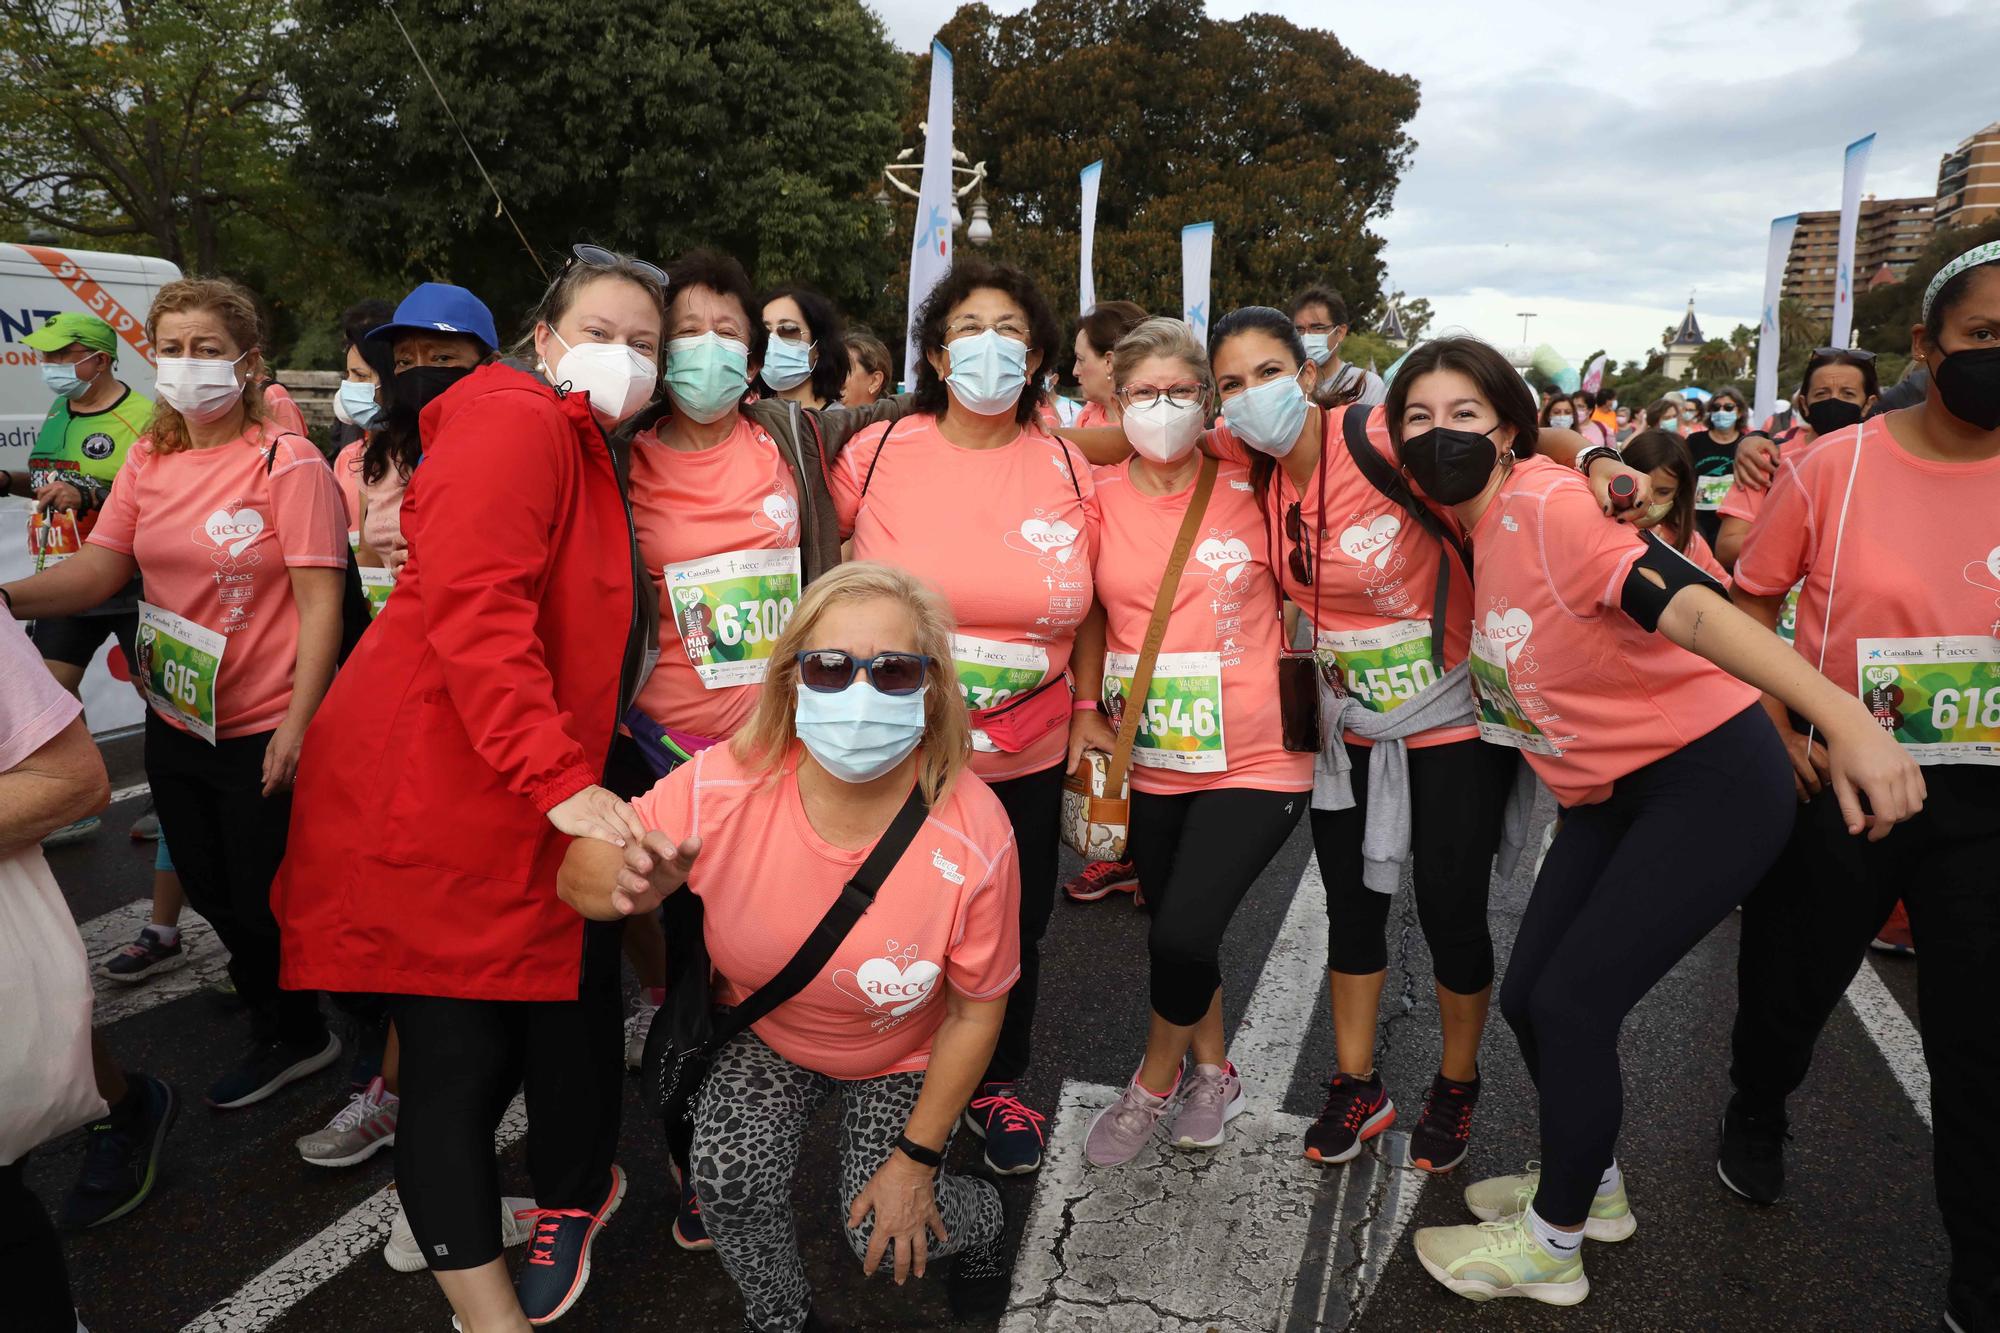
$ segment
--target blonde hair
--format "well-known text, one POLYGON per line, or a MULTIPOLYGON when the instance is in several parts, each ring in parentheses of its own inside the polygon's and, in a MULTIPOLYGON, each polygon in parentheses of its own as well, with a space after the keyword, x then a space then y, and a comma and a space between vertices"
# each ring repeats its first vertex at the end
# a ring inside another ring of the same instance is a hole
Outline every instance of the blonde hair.
POLYGON ((750 768, 776 771, 796 741, 797 653, 814 648, 821 619, 833 605, 881 599, 897 602, 907 610, 916 626, 915 651, 932 659, 926 678, 925 731, 919 746, 918 781, 927 802, 935 806, 965 766, 971 750, 970 727, 958 687, 950 640, 956 623, 947 604, 936 591, 907 571, 880 563, 860 562, 841 565, 810 585, 773 648, 764 685, 752 715, 731 742, 734 754, 750 768))
POLYGON ((1114 384, 1122 389, 1140 364, 1153 357, 1164 357, 1181 362, 1206 389, 1210 382, 1210 368, 1206 354, 1184 321, 1170 317, 1153 317, 1140 322, 1114 345, 1112 369, 1114 384))
MULTIPOLYGON (((215 314, 239 349, 243 353, 261 352, 263 324, 255 297, 246 287, 226 277, 182 278, 163 285, 157 293, 147 315, 145 329, 148 340, 156 343, 158 322, 163 315, 201 311, 215 314)), ((156 400, 146 433, 155 454, 170 454, 190 447, 190 438, 185 419, 163 399, 156 400)), ((264 421, 262 384, 255 375, 246 375, 242 395, 246 417, 251 423, 264 421)))

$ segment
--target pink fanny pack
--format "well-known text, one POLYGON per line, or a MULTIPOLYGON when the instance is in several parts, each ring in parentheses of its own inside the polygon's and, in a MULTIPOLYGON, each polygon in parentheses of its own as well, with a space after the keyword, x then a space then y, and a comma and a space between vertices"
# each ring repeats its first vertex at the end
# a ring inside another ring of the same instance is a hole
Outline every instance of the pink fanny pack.
POLYGON ((1062 675, 995 708, 972 711, 969 715, 970 724, 984 735, 998 751, 1012 754, 1026 751, 1052 731, 1067 724, 1073 692, 1068 686, 1068 676, 1062 675))

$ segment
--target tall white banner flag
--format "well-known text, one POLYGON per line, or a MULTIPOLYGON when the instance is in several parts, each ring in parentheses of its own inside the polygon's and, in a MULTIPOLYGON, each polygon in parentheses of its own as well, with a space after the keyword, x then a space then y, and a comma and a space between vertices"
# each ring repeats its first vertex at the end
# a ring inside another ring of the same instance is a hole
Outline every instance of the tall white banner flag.
POLYGON ((1858 212, 1867 164, 1875 135, 1871 133, 1847 146, 1845 153, 1840 225, 1838 238, 1836 279, 1831 346, 1844 348, 1849 345, 1853 316, 1854 273, 1858 212))
MULTIPOLYGON (((953 60, 949 50, 934 40, 923 164, 910 261, 906 330, 913 329, 918 308, 950 267, 952 254, 953 169, 952 122, 953 60)), ((905 388, 915 384, 919 348, 913 334, 906 332, 905 388)))
POLYGON ((1094 281, 1094 233, 1100 180, 1103 163, 1101 159, 1085 167, 1080 174, 1081 188, 1080 263, 1079 288, 1079 314, 1087 314, 1096 304, 1094 281))
POLYGON ((1198 343, 1206 345, 1210 323, 1210 280, 1214 226, 1211 221, 1184 226, 1182 232, 1183 266, 1183 316, 1198 343))
POLYGON ((1776 379, 1780 355, 1780 339, 1778 315, 1785 269, 1799 218, 1794 214, 1773 219, 1770 231, 1762 313, 1760 324, 1752 421, 1745 428, 1761 429, 1776 411, 1778 398, 1776 379))

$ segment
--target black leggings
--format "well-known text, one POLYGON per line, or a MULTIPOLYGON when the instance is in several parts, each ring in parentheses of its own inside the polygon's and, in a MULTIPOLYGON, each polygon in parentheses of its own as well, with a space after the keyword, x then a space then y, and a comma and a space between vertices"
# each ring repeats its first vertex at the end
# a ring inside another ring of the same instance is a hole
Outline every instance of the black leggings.
POLYGON ((1917 970, 1922 1044, 1930 1073, 1936 1191, 1953 1254, 1952 1286, 1979 1290, 1984 1301, 2000 1306, 2000 1226, 1983 1172, 1967 1167, 1989 1156, 1995 1108, 2000 1105, 2000 1034, 1990 1018, 1994 977, 2000 973, 2000 768, 1937 764, 1924 769, 1928 794, 1923 811, 1878 843, 1847 834, 1832 791, 1825 791, 1804 807, 1782 857, 1744 904, 1731 1080, 1749 1110, 1779 1113, 1808 1070, 1817 1037, 1860 967, 1868 945, 1900 898, 1906 902, 1921 964, 1917 970))
POLYGON ((279 930, 270 906, 270 888, 285 851, 292 798, 290 790, 262 795, 262 763, 271 733, 221 740, 214 746, 167 723, 149 710, 145 733, 145 766, 161 828, 190 905, 211 923, 230 955, 229 974, 251 1015, 257 1038, 304 1042, 322 1040, 326 1031, 316 992, 279 989, 279 930))
POLYGON ((1009 994, 1001 1033, 986 1076, 986 1081, 1010 1082, 1020 1079, 1029 1068, 1040 968, 1040 946, 1054 906, 1061 828, 1063 766, 1059 764, 1041 772, 989 784, 1009 815, 1014 833, 1020 874, 1020 975, 1009 994))
POLYGON ((1761 704, 1755 704, 1695 742, 1622 778, 1604 802, 1567 808, 1522 919, 1501 989, 1500 1010, 1514 1032, 1539 1094, 1542 1172, 1534 1207, 1543 1220, 1564 1227, 1582 1223, 1614 1151, 1623 1112, 1617 1041, 1625 1016, 1664 975, 1745 897, 1777 858, 1791 829, 1796 803, 1789 761, 1761 704))
MULTIPOLYGON (((1516 751, 1474 739, 1408 750, 1413 826, 1413 878, 1418 918, 1432 957, 1435 979, 1448 991, 1471 996, 1492 983, 1495 965, 1487 909, 1492 860, 1500 840, 1503 815, 1519 761, 1516 751)), ((1370 748, 1349 744, 1356 806, 1346 811, 1313 810, 1310 820, 1329 910, 1328 970, 1357 976, 1378 973, 1387 967, 1386 926, 1393 894, 1378 892, 1362 883, 1363 850, 1370 748)))
POLYGON ((1219 952, 1222 936, 1246 893, 1287 839, 1309 801, 1309 793, 1229 788, 1174 795, 1132 793, 1129 852, 1145 890, 1145 907, 1150 915, 1149 941, 1151 1009, 1163 1019, 1179 1027, 1193 1026, 1204 1016, 1220 986, 1219 952))
POLYGON ((62 1251, 48 1214, 38 1198, 26 1188, 23 1177, 27 1162, 24 1158, 0 1167, 0 1271, 9 1277, 5 1326, 20 1333, 73 1333, 78 1322, 62 1251))
POLYGON ((538 1207, 598 1210, 606 1200, 618 1134, 624 1078, 618 948, 620 923, 585 923, 583 981, 579 1000, 543 1002, 470 1000, 424 996, 392 995, 389 1002, 402 1047, 401 1101, 395 1149, 395 1172, 400 1200, 431 1269, 452 1270, 479 1267, 502 1254, 499 1208, 501 1194, 493 1135, 516 1088, 524 1088, 528 1120, 527 1166, 538 1207))

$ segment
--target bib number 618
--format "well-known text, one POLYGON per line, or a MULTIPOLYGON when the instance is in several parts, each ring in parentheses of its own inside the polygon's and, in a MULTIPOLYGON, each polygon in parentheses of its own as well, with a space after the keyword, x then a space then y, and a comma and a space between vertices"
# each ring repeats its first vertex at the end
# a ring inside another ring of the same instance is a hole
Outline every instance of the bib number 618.
POLYGON ((2000 688, 1974 688, 1963 690, 1947 687, 1936 690, 1931 703, 1931 721, 1938 732, 1950 732, 1963 724, 1987 729, 2000 728, 2000 688))

